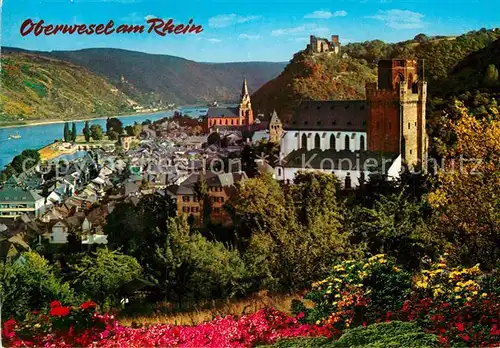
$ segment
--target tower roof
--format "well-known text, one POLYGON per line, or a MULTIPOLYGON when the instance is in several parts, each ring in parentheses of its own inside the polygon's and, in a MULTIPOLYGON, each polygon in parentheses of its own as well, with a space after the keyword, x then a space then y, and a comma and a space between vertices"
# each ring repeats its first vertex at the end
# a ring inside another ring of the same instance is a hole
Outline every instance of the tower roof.
POLYGON ((273 112, 269 123, 272 124, 274 124, 281 123, 281 122, 278 116, 276 111, 274 110, 273 112))
POLYGON ((241 96, 242 97, 246 95, 248 95, 248 90, 246 77, 245 76, 243 83, 242 89, 241 96))

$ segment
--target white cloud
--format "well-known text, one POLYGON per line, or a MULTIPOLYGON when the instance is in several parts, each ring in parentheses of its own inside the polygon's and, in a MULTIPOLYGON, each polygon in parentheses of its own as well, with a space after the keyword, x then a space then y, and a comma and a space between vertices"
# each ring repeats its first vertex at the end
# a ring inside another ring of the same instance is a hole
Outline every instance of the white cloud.
POLYGON ((423 28, 425 24, 422 19, 423 19, 424 15, 420 13, 407 10, 392 9, 387 11, 380 11, 375 15, 366 17, 384 22, 387 27, 394 29, 410 29, 423 28))
POLYGON ((241 39, 253 40, 257 40, 261 38, 261 36, 259 35, 254 35, 243 33, 241 34, 239 34, 238 38, 241 39))
POLYGON ((333 17, 340 17, 347 16, 347 12, 343 10, 337 11, 333 13, 329 11, 319 10, 318 10, 304 16, 304 18, 313 19, 329 19, 333 17))
POLYGON ((219 15, 209 18, 208 23, 209 27, 216 28, 222 28, 230 26, 241 23, 252 21, 261 17, 257 16, 241 16, 234 14, 223 14, 219 15))
POLYGON ((328 34, 330 30, 324 27, 319 27, 314 24, 305 24, 307 25, 302 25, 295 27, 276 29, 271 31, 271 36, 298 35, 302 35, 305 33, 312 35, 324 35, 328 34))
POLYGON ((205 39, 209 42, 214 43, 218 43, 222 42, 222 40, 214 38, 207 38, 209 39, 205 39))
POLYGON ((140 16, 137 12, 132 12, 125 16, 120 19, 125 23, 130 24, 135 24, 139 22, 142 22, 144 17, 140 16))

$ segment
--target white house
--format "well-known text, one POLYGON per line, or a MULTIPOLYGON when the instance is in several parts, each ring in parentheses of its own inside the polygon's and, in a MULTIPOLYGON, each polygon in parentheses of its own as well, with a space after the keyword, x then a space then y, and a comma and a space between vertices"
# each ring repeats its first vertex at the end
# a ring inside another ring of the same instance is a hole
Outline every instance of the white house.
POLYGON ((38 217, 44 214, 45 208, 45 199, 32 190, 26 190, 15 185, 18 185, 12 181, 8 181, 2 189, 0 189, 0 217, 5 218, 10 218, 14 219, 19 216, 25 214, 32 214, 38 217))

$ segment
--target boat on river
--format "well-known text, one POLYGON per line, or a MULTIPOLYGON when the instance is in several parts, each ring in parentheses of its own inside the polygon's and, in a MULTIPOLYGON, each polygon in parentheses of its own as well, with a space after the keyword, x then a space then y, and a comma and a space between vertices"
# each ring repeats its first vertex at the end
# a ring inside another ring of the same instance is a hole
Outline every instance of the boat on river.
POLYGON ((10 134, 8 137, 9 140, 14 139, 21 139, 21 135, 19 134, 10 134))

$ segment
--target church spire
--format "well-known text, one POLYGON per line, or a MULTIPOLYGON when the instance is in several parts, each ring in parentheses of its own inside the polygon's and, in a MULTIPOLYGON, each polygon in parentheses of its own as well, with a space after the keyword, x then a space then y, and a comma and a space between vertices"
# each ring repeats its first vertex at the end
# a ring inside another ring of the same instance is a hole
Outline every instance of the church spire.
POLYGON ((247 95, 248 95, 248 90, 246 77, 244 77, 244 79, 242 89, 241 96, 242 98, 247 95))

